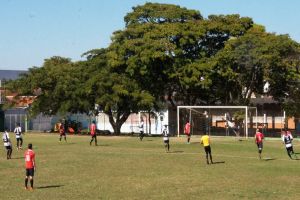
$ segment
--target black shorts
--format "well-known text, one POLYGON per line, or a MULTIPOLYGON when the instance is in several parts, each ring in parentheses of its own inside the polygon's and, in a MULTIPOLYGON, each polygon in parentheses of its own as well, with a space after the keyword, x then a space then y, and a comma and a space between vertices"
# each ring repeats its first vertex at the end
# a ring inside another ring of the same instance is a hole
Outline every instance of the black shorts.
POLYGON ((66 133, 60 133, 60 136, 66 136, 66 133))
POLYGON ((95 134, 93 135, 91 135, 91 137, 92 139, 97 137, 97 135, 95 134))
POLYGON ((286 147, 286 149, 289 153, 289 151, 293 151, 293 147, 291 145, 290 147, 286 147))
POLYGON ((13 148, 10 146, 5 146, 6 150, 9 150, 13 148))
POLYGON ((26 169, 26 176, 28 177, 29 176, 33 177, 34 175, 34 168, 29 168, 31 169, 26 169))
POLYGON ((258 150, 259 149, 261 149, 262 151, 263 147, 263 143, 261 142, 259 143, 257 143, 258 150))
POLYGON ((165 145, 166 144, 169 144, 169 140, 164 140, 165 145))
POLYGON ((16 138, 17 141, 21 141, 23 139, 21 138, 16 138))
POLYGON ((205 152, 210 154, 211 152, 211 147, 209 146, 205 146, 204 148, 205 152))

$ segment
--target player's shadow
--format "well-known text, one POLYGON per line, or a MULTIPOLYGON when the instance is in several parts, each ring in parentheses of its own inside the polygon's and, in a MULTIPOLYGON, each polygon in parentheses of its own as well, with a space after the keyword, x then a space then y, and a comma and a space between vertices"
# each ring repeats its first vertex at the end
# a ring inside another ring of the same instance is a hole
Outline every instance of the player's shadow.
POLYGON ((224 164, 226 162, 224 161, 214 161, 213 164, 224 164))
POLYGON ((298 155, 299 153, 300 155, 300 152, 295 152, 294 154, 298 155))
POLYGON ((24 159, 24 157, 12 157, 14 158, 10 158, 13 159, 24 159))
POLYGON ((184 153, 184 151, 170 151, 167 153, 184 153))
POLYGON ((264 158, 261 160, 268 161, 277 160, 274 158, 264 158))
MULTIPOLYGON (((106 144, 97 144, 98 147, 105 146, 110 146, 112 145, 106 144)), ((93 144, 92 146, 94 146, 93 144)))
POLYGON ((189 142, 192 144, 200 144, 200 142, 189 142))
POLYGON ((36 187, 36 189, 42 189, 55 188, 63 187, 65 185, 46 185, 48 186, 44 186, 36 187))

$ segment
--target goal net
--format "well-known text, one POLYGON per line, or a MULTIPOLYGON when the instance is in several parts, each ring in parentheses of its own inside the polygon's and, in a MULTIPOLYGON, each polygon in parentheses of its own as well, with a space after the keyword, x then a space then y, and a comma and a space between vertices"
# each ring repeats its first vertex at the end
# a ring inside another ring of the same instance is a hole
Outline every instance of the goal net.
POLYGON ((250 133, 252 136, 258 126, 257 125, 257 107, 239 106, 177 106, 177 131, 178 137, 184 134, 184 127, 187 122, 190 122, 190 130, 192 135, 202 135, 206 133, 210 135, 231 136, 245 137, 247 138, 250 133))

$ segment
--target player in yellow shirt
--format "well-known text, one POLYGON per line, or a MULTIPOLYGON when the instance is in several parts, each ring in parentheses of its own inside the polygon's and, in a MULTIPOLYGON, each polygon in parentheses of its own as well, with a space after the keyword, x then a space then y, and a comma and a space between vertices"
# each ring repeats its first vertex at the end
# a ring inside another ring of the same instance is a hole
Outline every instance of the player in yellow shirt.
POLYGON ((201 138, 201 144, 203 144, 206 155, 206 158, 207 164, 210 164, 208 158, 208 154, 210 158, 211 164, 213 164, 211 152, 210 141, 210 137, 206 134, 205 136, 204 134, 201 138))

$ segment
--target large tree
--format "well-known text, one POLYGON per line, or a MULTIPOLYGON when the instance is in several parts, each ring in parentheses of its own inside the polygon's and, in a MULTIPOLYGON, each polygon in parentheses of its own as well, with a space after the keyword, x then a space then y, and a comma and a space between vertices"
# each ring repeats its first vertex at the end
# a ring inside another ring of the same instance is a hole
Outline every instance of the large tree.
POLYGON ((215 87, 218 88, 220 101, 229 104, 238 104, 249 105, 252 94, 258 97, 262 95, 272 96, 276 100, 282 103, 288 96, 292 86, 294 85, 290 83, 299 78, 299 72, 298 74, 295 67, 299 60, 299 44, 292 40, 286 35, 277 35, 265 32, 264 27, 256 25, 244 35, 237 38, 233 38, 225 44, 225 48, 218 53, 215 58, 215 64, 213 68, 215 80, 214 83, 215 87), (268 91, 264 91, 264 86, 268 84, 268 91), (223 91, 219 89, 223 87, 223 91))
POLYGON ((110 124, 112 125, 115 134, 120 134, 121 127, 127 119, 131 113, 136 113, 142 110, 148 110, 152 108, 154 104, 155 99, 149 92, 142 89, 138 85, 135 80, 127 76, 124 73, 116 71, 110 66, 108 64, 108 59, 106 54, 106 50, 102 49, 103 50, 96 50, 90 51, 85 54, 88 59, 86 65, 93 68, 94 70, 90 78, 86 83, 87 92, 87 96, 92 99, 94 99, 95 104, 99 105, 99 109, 108 115, 110 124))
POLYGON ((161 99, 165 94, 173 103, 174 97, 185 104, 208 104, 213 102, 210 101, 211 71, 212 64, 208 60, 224 47, 226 41, 233 37, 237 37, 244 34, 252 25, 252 20, 249 18, 242 18, 238 15, 219 16, 211 15, 208 19, 204 19, 198 11, 188 9, 177 6, 166 4, 146 3, 145 5, 134 7, 132 12, 125 16, 126 27, 125 30, 115 32, 109 52, 110 61, 115 70, 124 72, 137 81, 141 87, 155 95, 156 99, 161 99))
POLYGON ((87 98, 85 98, 84 89, 84 83, 87 78, 87 74, 82 72, 78 67, 78 63, 71 62, 70 59, 56 56, 49 59, 45 59, 43 66, 30 68, 28 73, 22 75, 20 79, 12 82, 12 89, 16 90, 20 96, 23 95, 32 95, 36 96, 35 100, 30 110, 32 114, 37 114, 41 112, 48 115, 59 113, 64 113, 68 112, 75 113, 79 112, 82 113, 87 113, 91 108, 91 101, 87 98))

